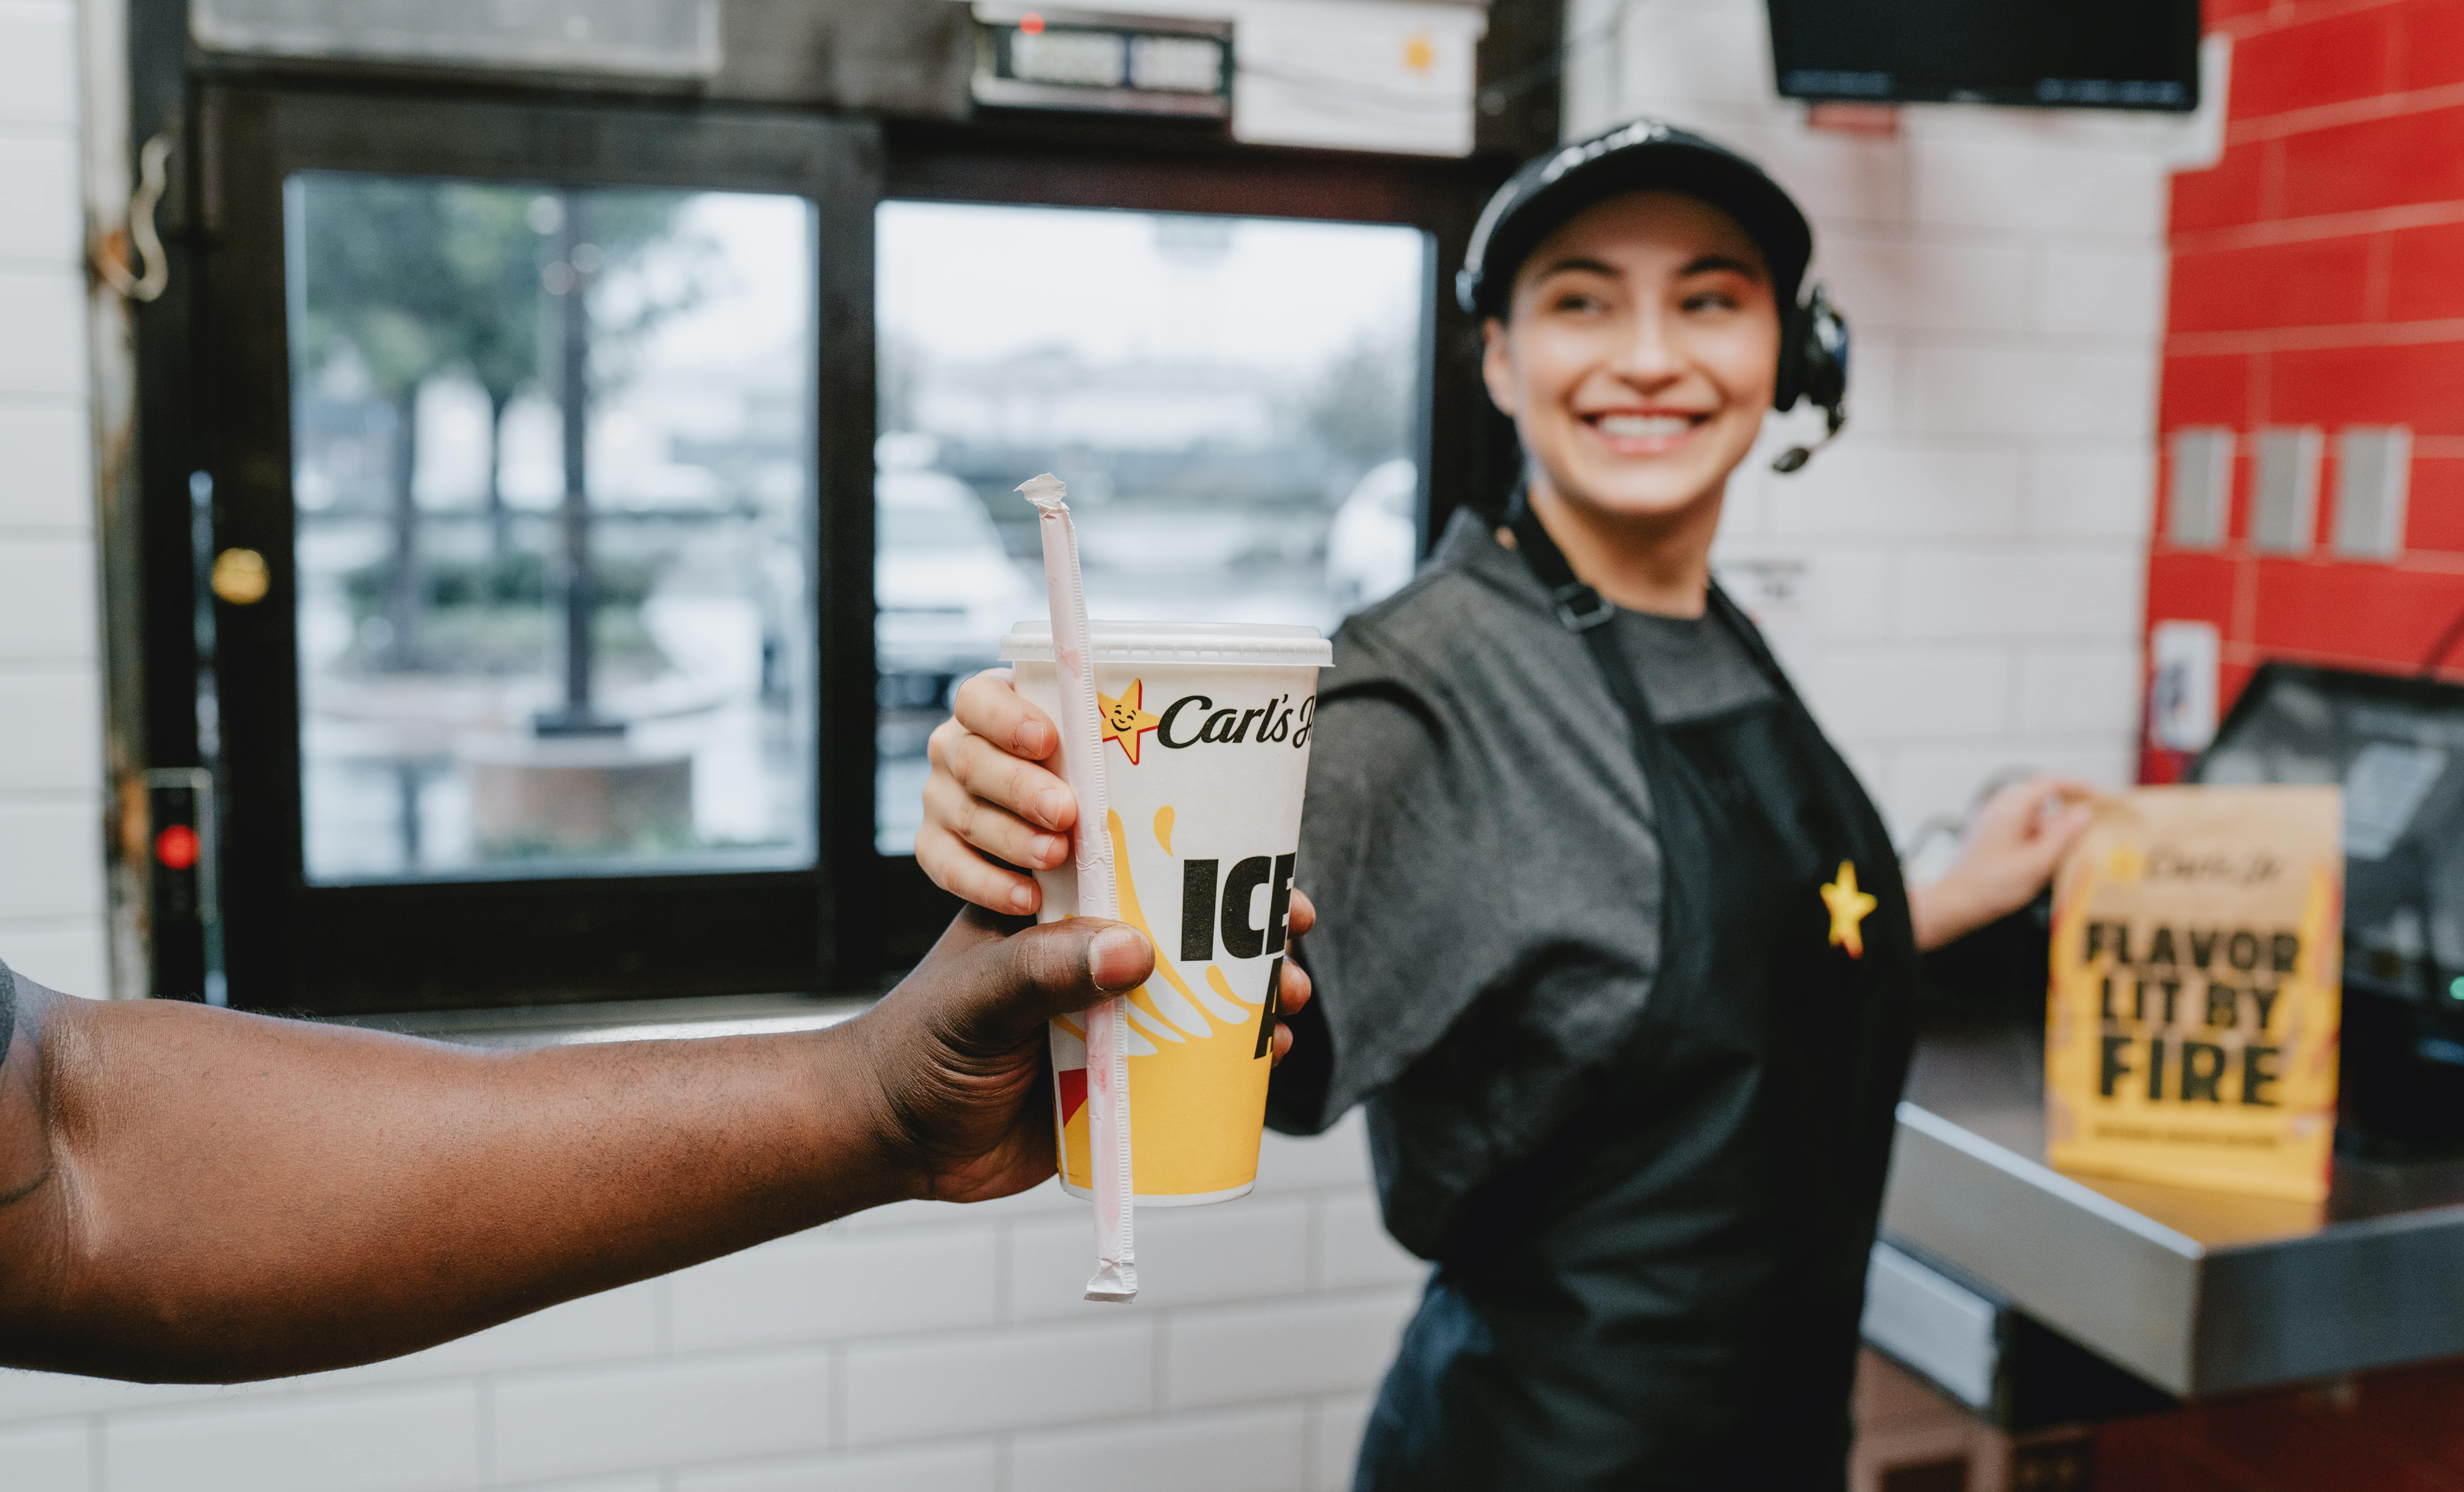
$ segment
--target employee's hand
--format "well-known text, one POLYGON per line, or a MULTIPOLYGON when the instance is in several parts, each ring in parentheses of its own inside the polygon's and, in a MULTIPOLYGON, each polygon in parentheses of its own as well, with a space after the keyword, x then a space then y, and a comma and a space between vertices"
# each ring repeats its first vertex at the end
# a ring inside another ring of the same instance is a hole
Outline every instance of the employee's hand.
POLYGON ((2040 775, 1994 793, 1973 816, 1957 858, 1943 878, 1909 891, 1910 909, 1919 949, 1936 949, 2025 906, 2045 887, 2061 859, 2089 824, 2097 790, 2085 781, 2049 775, 2040 775))
POLYGON ((917 862, 936 885, 967 901, 1003 914, 1032 914, 1041 905, 1040 889, 1032 878, 1007 867, 1052 869, 1069 858, 1068 832, 1078 820, 1074 795, 1057 771, 1060 734, 1048 715, 1015 691, 1007 669, 977 673, 957 693, 953 717, 934 730, 927 748, 932 768, 923 792, 924 820, 915 844, 917 862))

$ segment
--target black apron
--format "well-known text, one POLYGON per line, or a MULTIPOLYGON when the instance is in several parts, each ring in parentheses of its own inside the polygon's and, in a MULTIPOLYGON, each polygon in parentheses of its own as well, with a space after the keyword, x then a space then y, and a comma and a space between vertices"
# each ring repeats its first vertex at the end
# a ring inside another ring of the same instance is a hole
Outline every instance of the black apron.
POLYGON ((1915 952, 1896 855, 1877 812, 1792 691, 1752 625, 1715 585, 1708 605, 1772 684, 1773 698, 1667 727, 1655 721, 1606 621, 1614 611, 1573 578, 1545 530, 1517 503, 1517 546, 1555 596, 1559 617, 1599 658, 1605 682, 1631 720, 1666 865, 1662 968, 1603 1096, 1538 1153, 1471 1200, 1466 1226, 1441 1260, 1379 1395, 1361 1449, 1354 1492, 1528 1488, 1826 1488, 1842 1485, 1859 1318, 1898 1100, 1912 1043, 1915 952), (1831 899, 1857 911, 1841 867, 1875 904, 1855 922, 1859 956, 1835 938, 1831 899))

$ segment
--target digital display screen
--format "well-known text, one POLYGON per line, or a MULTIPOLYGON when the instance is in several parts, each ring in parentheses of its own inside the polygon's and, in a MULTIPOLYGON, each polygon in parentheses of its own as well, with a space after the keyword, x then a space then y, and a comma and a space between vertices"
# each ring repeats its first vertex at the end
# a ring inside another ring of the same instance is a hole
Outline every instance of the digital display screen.
POLYGON ((2190 776, 2211 785, 2285 782, 2340 784, 2343 791, 2343 846, 2346 858, 2345 987, 2352 992, 2382 996, 2464 1018, 2464 688, 2437 682, 2277 664, 2266 666, 2253 681, 2190 776))
POLYGON ((1781 95, 1813 100, 1884 102, 1949 101, 2044 107, 2088 107, 2188 112, 2198 105, 2199 0, 1769 0, 1775 75, 1781 95))

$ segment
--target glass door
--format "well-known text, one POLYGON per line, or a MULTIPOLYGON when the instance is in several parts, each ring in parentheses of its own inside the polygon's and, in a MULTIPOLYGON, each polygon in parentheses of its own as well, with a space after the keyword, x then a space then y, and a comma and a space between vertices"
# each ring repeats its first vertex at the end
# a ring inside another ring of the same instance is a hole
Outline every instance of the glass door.
POLYGON ((523 105, 219 95, 207 116, 227 181, 207 293, 215 351, 202 380, 215 421, 216 573, 256 565, 262 586, 218 587, 214 712, 229 786, 229 954, 233 1003, 358 1010, 829 987, 868 965, 835 935, 844 918, 833 849, 869 832, 823 784, 869 758, 869 700, 865 584, 828 567, 869 538, 869 387, 834 370, 869 362, 871 165, 868 127, 823 120, 523 105))

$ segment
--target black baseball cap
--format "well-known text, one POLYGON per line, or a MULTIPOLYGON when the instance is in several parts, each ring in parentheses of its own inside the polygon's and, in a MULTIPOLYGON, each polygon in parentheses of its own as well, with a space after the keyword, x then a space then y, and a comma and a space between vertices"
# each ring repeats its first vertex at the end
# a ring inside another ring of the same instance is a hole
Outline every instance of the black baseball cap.
POLYGON ((1652 118, 1631 121, 1529 161, 1492 196, 1475 227, 1455 288, 1461 307, 1470 316, 1503 316, 1516 271, 1548 235, 1582 211, 1610 197, 1632 191, 1667 190, 1694 196, 1727 211, 1755 239, 1767 262, 1784 315, 1794 299, 1812 252, 1812 229, 1793 199, 1753 162, 1709 140, 1652 118))

